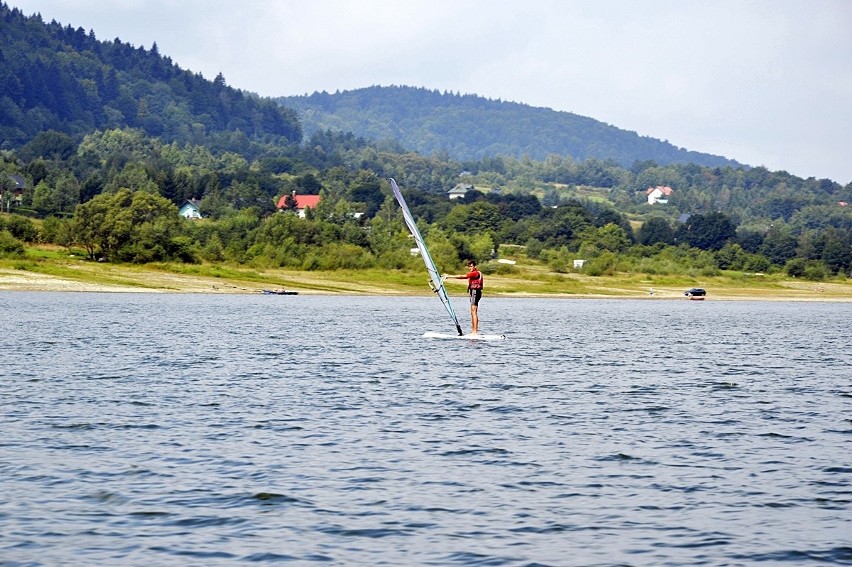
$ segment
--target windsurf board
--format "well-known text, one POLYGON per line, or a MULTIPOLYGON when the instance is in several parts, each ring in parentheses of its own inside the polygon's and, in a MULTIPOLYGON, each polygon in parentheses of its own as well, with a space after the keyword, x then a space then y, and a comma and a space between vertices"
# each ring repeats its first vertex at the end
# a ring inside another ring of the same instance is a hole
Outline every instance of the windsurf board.
POLYGON ((488 334, 475 334, 477 335, 470 334, 462 335, 434 332, 427 332, 422 335, 424 338, 445 339, 457 339, 483 341, 489 341, 506 340, 506 335, 488 334))

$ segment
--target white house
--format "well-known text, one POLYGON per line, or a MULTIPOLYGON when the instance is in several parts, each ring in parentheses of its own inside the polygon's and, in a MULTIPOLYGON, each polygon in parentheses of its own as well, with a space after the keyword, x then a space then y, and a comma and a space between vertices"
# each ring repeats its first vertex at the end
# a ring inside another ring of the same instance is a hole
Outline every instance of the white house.
POLYGON ((198 219, 202 218, 200 211, 200 202, 196 200, 192 199, 187 201, 180 207, 179 212, 180 216, 189 219, 198 219))
POLYGON ((667 186, 657 186, 646 189, 646 192, 648 203, 652 205, 658 203, 664 204, 668 202, 668 198, 673 192, 672 188, 667 186))
POLYGON ((459 183, 454 187, 448 191, 449 199, 456 199, 465 197, 465 196, 468 191, 473 189, 473 185, 469 184, 459 183))

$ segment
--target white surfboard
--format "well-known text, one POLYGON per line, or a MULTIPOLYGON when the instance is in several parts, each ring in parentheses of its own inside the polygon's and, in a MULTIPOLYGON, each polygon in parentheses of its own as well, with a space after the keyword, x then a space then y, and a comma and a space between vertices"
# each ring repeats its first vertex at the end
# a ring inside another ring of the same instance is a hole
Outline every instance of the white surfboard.
POLYGON ((426 332, 422 335, 424 338, 445 339, 457 339, 483 341, 489 341, 506 340, 506 335, 486 334, 478 334, 474 335, 472 334, 462 335, 434 332, 426 332))

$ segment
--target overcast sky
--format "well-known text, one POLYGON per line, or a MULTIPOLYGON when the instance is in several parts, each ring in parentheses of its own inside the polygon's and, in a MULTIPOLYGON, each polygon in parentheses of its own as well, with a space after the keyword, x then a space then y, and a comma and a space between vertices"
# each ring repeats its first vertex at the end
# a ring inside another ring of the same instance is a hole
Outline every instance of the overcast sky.
POLYGON ((785 171, 803 177, 829 178, 844 184, 852 181, 852 0, 240 0, 5 0, 28 15, 39 12, 45 21, 53 20, 94 31, 99 40, 119 39, 149 49, 153 43, 177 64, 212 79, 221 71, 230 86, 268 96, 297 95, 381 85, 406 85, 475 95, 572 112, 692 150, 722 155, 747 164, 785 171))

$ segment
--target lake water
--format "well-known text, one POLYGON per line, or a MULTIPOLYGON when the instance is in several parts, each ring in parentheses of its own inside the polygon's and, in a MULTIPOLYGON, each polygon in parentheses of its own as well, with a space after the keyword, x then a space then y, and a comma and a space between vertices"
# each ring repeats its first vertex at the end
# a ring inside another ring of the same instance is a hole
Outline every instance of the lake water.
MULTIPOLYGON (((423 331, 453 331, 436 298, 296 296, 0 293, 0 376, 0 565, 230 565, 234 563, 356 565, 716 565, 852 563, 852 304, 641 300, 482 299, 481 332, 508 334, 505 342, 421 339, 423 331)), ((454 301, 465 327, 469 324, 464 297, 454 301)))

